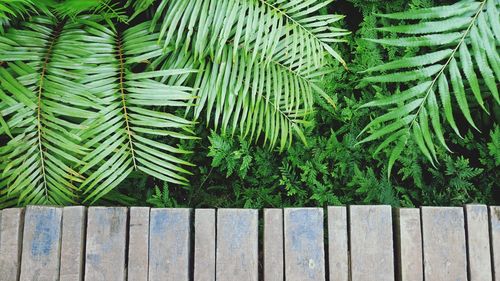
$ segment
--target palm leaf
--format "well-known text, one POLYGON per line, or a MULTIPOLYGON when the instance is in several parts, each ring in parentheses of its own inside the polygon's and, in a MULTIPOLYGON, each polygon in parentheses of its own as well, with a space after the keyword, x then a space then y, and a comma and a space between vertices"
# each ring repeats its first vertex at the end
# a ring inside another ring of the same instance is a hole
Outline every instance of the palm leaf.
MULTIPOLYGON (((372 74, 363 79, 363 83, 379 83, 396 84, 409 89, 377 101, 368 102, 363 107, 379 106, 384 107, 389 106, 390 112, 374 120, 363 131, 371 131, 371 135, 364 138, 361 142, 371 141, 387 136, 381 133, 395 124, 401 124, 402 117, 413 116, 402 128, 412 134, 422 153, 433 163, 437 160, 434 139, 438 140, 440 144, 449 150, 444 140, 439 111, 443 111, 447 122, 460 137, 461 133, 456 123, 455 118, 458 111, 472 127, 478 130, 471 111, 472 104, 478 104, 484 111, 488 112, 486 100, 491 100, 500 105, 498 86, 500 79, 500 57, 497 51, 500 40, 498 31, 499 21, 498 10, 499 2, 495 0, 486 0, 481 2, 471 1, 461 1, 453 5, 380 15, 385 18, 403 21, 411 19, 415 22, 379 28, 383 33, 390 32, 399 35, 394 39, 367 39, 384 45, 403 47, 424 47, 415 56, 403 58, 368 69, 364 72, 372 74), (438 96, 442 104, 438 103, 438 96)), ((391 166, 401 151, 401 141, 394 146, 396 151, 391 154, 391 166)), ((392 141, 396 141, 401 133, 397 131, 386 137, 392 141)))

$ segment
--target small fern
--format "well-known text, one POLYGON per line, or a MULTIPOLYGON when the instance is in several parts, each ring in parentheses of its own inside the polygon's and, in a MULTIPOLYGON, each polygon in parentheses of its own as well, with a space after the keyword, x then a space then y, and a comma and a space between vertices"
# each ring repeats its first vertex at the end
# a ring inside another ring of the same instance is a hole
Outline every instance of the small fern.
POLYGON ((388 112, 372 120, 362 131, 360 135, 368 131, 371 133, 358 143, 363 143, 385 138, 378 148, 377 152, 393 144, 389 160, 388 177, 393 165, 406 146, 408 140, 412 136, 421 151, 433 165, 438 162, 435 144, 435 139, 444 147, 450 151, 445 141, 440 114, 443 110, 446 121, 457 135, 462 136, 455 120, 454 105, 457 104, 460 111, 471 126, 479 131, 478 127, 474 121, 470 103, 474 100, 484 111, 489 112, 488 100, 492 98, 494 103, 500 104, 497 84, 500 80, 500 58, 497 49, 500 44, 500 26, 497 0, 486 0, 481 2, 473 1, 462 1, 452 5, 420 9, 404 12, 377 15, 387 19, 401 21, 406 24, 377 28, 380 32, 397 34, 398 38, 368 39, 370 41, 384 45, 406 48, 419 48, 420 52, 414 56, 403 58, 367 69, 365 72, 372 74, 363 79, 362 83, 377 83, 392 84, 405 89, 390 96, 364 104, 362 107, 381 107, 388 108, 388 112))

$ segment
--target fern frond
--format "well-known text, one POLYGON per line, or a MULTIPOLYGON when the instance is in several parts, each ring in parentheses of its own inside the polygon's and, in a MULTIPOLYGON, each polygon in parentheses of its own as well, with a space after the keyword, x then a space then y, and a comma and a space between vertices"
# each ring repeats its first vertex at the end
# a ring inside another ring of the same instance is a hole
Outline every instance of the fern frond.
MULTIPOLYGON (((488 112, 487 98, 500 105, 498 86, 500 79, 500 57, 497 50, 500 43, 499 24, 499 2, 495 0, 478 1, 462 1, 452 5, 382 15, 378 16, 402 21, 413 20, 418 22, 378 28, 381 31, 395 33, 398 37, 394 39, 367 39, 383 45, 406 47, 422 47, 416 56, 403 58, 365 70, 373 75, 363 78, 363 83, 394 83, 402 87, 410 87, 406 90, 395 94, 389 97, 367 103, 362 107, 389 106, 389 112, 375 119, 364 128, 363 132, 369 131, 372 133, 359 142, 365 142, 385 138, 381 146, 386 147, 410 132, 423 154, 433 163, 438 161, 434 142, 436 138, 447 150, 440 117, 441 110, 447 122, 457 134, 461 134, 455 118, 456 106, 470 126, 478 130, 471 111, 471 103, 477 103, 484 111, 488 112)), ((400 154, 401 144, 397 143, 390 160, 390 167, 400 154)))
POLYGON ((87 148, 93 150, 82 159, 86 164, 78 172, 91 174, 81 185, 86 201, 94 202, 110 191, 135 169, 171 183, 186 185, 188 181, 182 174, 191 174, 180 165, 192 165, 173 155, 183 154, 188 152, 161 142, 155 138, 167 137, 174 139, 195 139, 190 129, 194 123, 167 112, 176 107, 184 107, 192 104, 192 88, 172 83, 161 82, 174 77, 178 78, 195 71, 186 68, 174 69, 174 68, 154 70, 148 67, 142 72, 135 74, 134 70, 139 62, 145 62, 162 54, 162 50, 156 42, 158 35, 150 33, 148 29, 150 23, 146 22, 130 28, 121 34, 100 23, 88 21, 87 31, 93 35, 86 38, 89 48, 93 48, 95 54, 92 59, 94 66, 86 72, 86 76, 81 82, 98 97, 104 109, 100 113, 101 117, 85 122, 91 128, 79 133, 87 148))
POLYGON ((0 60, 7 66, 0 68, 0 114, 5 121, 5 126, 0 129, 0 135, 8 128, 7 133, 12 137, 6 144, 0 147, 0 200, 0 204, 9 202, 20 205, 33 204, 54 204, 59 205, 76 202, 78 188, 76 184, 83 181, 84 177, 73 168, 83 164, 80 158, 89 151, 79 144, 79 137, 72 132, 77 128, 82 129, 81 122, 86 118, 96 118, 99 107, 93 103, 92 96, 75 81, 82 77, 83 59, 90 54, 85 48, 84 42, 85 34, 80 23, 60 21, 47 17, 35 17, 17 30, 10 29, 5 35, 0 53, 0 60))

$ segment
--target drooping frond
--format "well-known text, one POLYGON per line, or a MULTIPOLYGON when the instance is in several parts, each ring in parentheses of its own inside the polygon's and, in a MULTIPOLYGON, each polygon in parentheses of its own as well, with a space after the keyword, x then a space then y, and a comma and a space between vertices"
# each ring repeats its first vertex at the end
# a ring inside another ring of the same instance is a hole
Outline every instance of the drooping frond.
POLYGON ((488 113, 486 98, 499 105, 498 84, 500 80, 500 57, 498 51, 500 40, 499 2, 495 0, 486 0, 481 2, 471 1, 462 1, 452 5, 390 14, 378 15, 385 18, 413 22, 404 24, 378 28, 385 34, 389 32, 398 34, 396 39, 367 39, 384 45, 403 47, 420 47, 420 52, 414 56, 401 58, 366 70, 370 74, 362 81, 369 83, 393 83, 408 89, 384 98, 367 103, 362 107, 388 107, 388 112, 370 122, 362 132, 370 131, 370 135, 359 142, 361 143, 385 138, 378 148, 377 152, 394 143, 394 148, 389 160, 389 171, 401 152, 411 134, 422 152, 432 163, 437 162, 435 139, 448 150, 444 137, 440 112, 443 111, 446 121, 460 137, 461 133, 455 119, 457 112, 456 105, 463 116, 471 126, 479 130, 475 123, 470 104, 475 103, 488 113))
POLYGON ((92 128, 77 133, 91 152, 82 159, 86 164, 78 172, 91 174, 81 186, 86 200, 93 202, 111 190, 135 169, 169 182, 184 185, 189 181, 180 174, 191 174, 180 165, 191 165, 176 156, 188 152, 160 141, 156 138, 185 139, 193 138, 190 128, 194 123, 167 112, 178 107, 184 107, 192 104, 192 88, 173 83, 163 83, 165 80, 179 78, 194 71, 187 68, 154 70, 147 64, 149 60, 162 54, 162 50, 156 42, 158 35, 148 32, 150 22, 146 22, 130 28, 122 33, 117 33, 103 24, 88 21, 87 31, 93 35, 86 38, 86 44, 94 46, 95 54, 91 59, 94 66, 85 73, 85 78, 81 81, 99 100, 103 107, 98 118, 85 122, 92 128), (142 64, 146 64, 146 69, 141 72, 134 72, 142 64))
POLYGON ((344 41, 340 38, 349 33, 344 30, 331 25, 343 17, 338 15, 319 15, 318 11, 332 1, 314 0, 277 1, 263 0, 218 0, 206 1, 198 0, 178 1, 162 0, 157 8, 151 28, 155 28, 157 23, 161 25, 159 36, 165 50, 173 49, 177 52, 193 57, 195 65, 203 69, 196 78, 194 87, 199 98, 194 113, 196 119, 205 111, 208 121, 225 130, 230 126, 233 132, 239 129, 240 133, 251 138, 258 138, 262 133, 272 148, 279 143, 282 150, 291 141, 292 131, 301 137, 303 126, 307 121, 307 117, 312 111, 312 97, 314 93, 327 97, 316 84, 328 64, 328 56, 345 63, 330 44, 344 41))
POLYGON ((0 130, 0 136, 9 138, 4 145, 0 147, 0 205, 5 204, 64 204, 76 201, 77 183, 83 181, 83 176, 73 168, 82 164, 81 157, 86 154, 88 149, 78 144, 80 137, 72 132, 77 129, 83 129, 81 122, 86 118, 97 118, 95 111, 100 109, 93 104, 91 95, 75 81, 81 78, 85 67, 82 63, 90 54, 84 44, 85 33, 79 22, 67 23, 50 17, 35 17, 29 22, 24 23, 20 29, 10 29, 0 40, 0 60, 3 64, 0 70, 0 115, 3 120, 0 130))

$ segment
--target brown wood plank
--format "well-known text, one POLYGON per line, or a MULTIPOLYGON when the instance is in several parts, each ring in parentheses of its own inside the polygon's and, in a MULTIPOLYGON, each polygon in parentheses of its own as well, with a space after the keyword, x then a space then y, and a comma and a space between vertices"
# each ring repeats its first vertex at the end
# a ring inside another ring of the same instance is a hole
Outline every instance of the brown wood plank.
POLYGON ((19 280, 21 257, 22 243, 23 225, 24 209, 20 208, 15 208, 9 209, 2 210, 0 214, 1 218, 0 223, 0 281, 15 281, 19 280))
POLYGON ((79 206, 75 206, 73 207, 65 207, 63 210, 62 233, 60 268, 60 281, 79 281, 83 280, 83 275, 85 239, 86 211, 85 207, 79 206))
POLYGON ((195 240, 194 244, 195 249, 194 256, 194 281, 215 281, 215 254, 216 248, 215 244, 216 240, 215 211, 214 209, 197 209, 195 212, 195 224, 194 228, 195 232, 195 240))
POLYGON ((317 208, 288 208, 284 210, 285 259, 285 272, 286 280, 291 281, 320 281, 325 280, 325 261, 324 248, 323 225, 323 209, 317 208))
POLYGON ((146 207, 131 207, 129 211, 129 234, 128 257, 128 270, 127 279, 130 281, 148 281, 148 271, 149 249, 149 230, 150 208, 146 207))
POLYGON ((88 210, 86 248, 85 281, 121 281, 125 280, 126 232, 127 228, 127 208, 119 207, 110 208, 104 207, 90 207, 88 210))
POLYGON ((392 231, 392 214, 390 206, 349 206, 350 218, 350 244, 351 254, 350 259, 351 267, 352 281, 366 281, 379 280, 390 281, 394 280, 393 234, 392 231))
POLYGON ((467 239, 469 273, 469 281, 481 281, 492 280, 492 274, 490 250, 488 216, 488 208, 484 205, 465 205, 467 239))
POLYGON ((491 247, 493 272, 494 280, 496 281, 500 281, 500 206, 489 206, 490 224, 490 231, 491 247))
POLYGON ((284 281, 284 268, 283 229, 283 209, 264 209, 264 249, 263 253, 264 257, 264 281, 284 281))
POLYGON ((422 244, 421 227, 420 210, 417 208, 406 208, 404 209, 396 209, 396 231, 395 235, 396 239, 396 243, 398 264, 398 276, 400 281, 423 281, 423 263, 422 244))
POLYGON ((149 281, 189 281, 190 241, 190 209, 151 209, 150 217, 149 262, 149 281))
POLYGON ((467 270, 466 249, 465 234, 464 215, 463 208, 457 207, 421 207, 423 242, 424 268, 424 276, 426 281, 440 281, 444 280, 463 281, 467 280, 467 270))
POLYGON ((35 206, 28 206, 26 209, 24 224, 21 269, 20 280, 25 281, 57 281, 59 278, 60 260, 62 208, 35 206))
POLYGON ((241 209, 219 209, 217 213, 216 274, 216 281, 258 281, 258 214, 257 210, 241 209))
POLYGON ((347 213, 347 208, 338 206, 336 207, 328 207, 328 237, 329 271, 330 281, 349 281, 348 240, 347 213))

